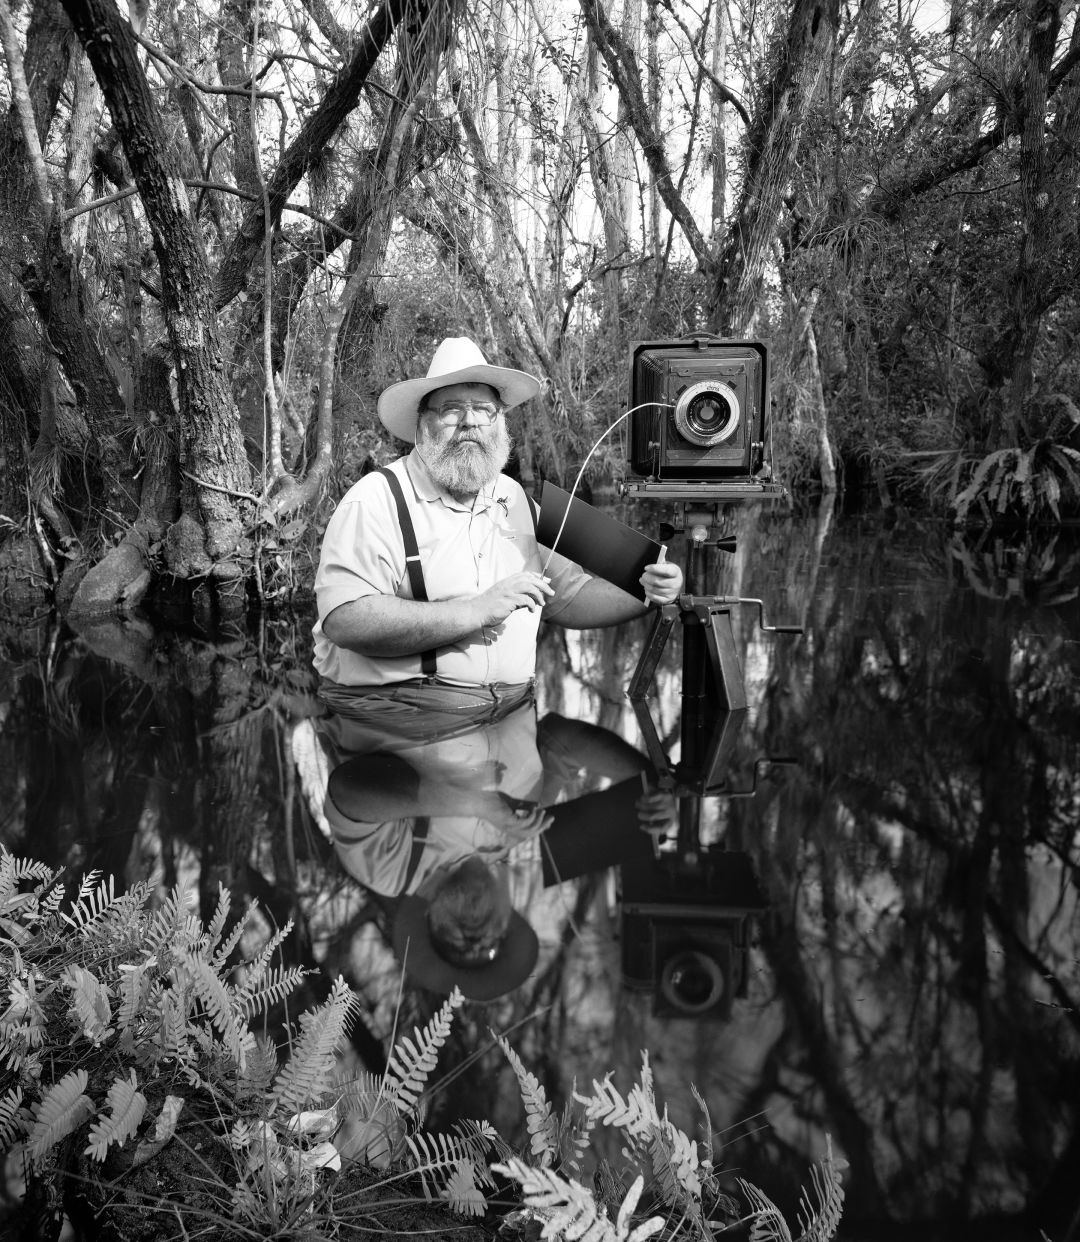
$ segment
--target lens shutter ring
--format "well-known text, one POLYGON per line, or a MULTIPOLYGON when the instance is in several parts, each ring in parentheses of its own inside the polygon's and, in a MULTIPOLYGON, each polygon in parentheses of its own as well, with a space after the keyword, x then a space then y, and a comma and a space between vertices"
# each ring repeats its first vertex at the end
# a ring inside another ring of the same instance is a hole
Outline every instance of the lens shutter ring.
POLYGON ((728 383, 715 380, 706 380, 691 385, 678 396, 673 417, 679 434, 688 441, 703 448, 711 448, 728 440, 734 435, 741 422, 741 406, 737 393, 728 383))

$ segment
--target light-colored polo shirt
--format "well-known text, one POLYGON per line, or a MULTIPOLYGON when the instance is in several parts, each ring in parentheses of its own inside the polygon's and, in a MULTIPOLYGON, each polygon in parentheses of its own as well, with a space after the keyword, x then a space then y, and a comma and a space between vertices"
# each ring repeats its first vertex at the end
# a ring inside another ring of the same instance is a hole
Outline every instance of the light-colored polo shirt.
MULTIPOLYGON (((477 496, 472 506, 458 502, 435 483, 415 450, 390 466, 399 479, 413 520, 428 599, 435 601, 480 593, 506 577, 523 570, 541 571, 546 558, 536 541, 529 499, 519 484, 502 474, 477 496)), ((322 621, 338 606, 375 594, 413 598, 406 570, 404 545, 395 504, 385 477, 374 472, 361 478, 341 499, 326 529, 315 584, 319 619, 314 628, 314 665, 320 674, 341 685, 383 685, 421 676, 420 654, 397 657, 369 657, 337 647, 323 634, 322 621)), ((555 594, 541 612, 519 608, 498 626, 487 626, 436 652, 439 678, 466 685, 526 682, 534 675, 537 633, 541 619, 556 619, 590 578, 579 566, 555 553, 546 570, 555 594)))

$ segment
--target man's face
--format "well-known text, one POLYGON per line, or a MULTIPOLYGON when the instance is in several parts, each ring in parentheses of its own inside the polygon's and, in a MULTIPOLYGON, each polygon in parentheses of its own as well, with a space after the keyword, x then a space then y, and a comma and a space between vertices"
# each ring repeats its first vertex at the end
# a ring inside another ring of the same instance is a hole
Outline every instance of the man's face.
POLYGON ((418 420, 416 444, 434 480, 452 494, 459 496, 471 496, 495 480, 509 457, 510 441, 497 392, 487 384, 463 383, 439 388, 428 395, 418 420), (463 412, 458 420, 447 414, 456 407, 463 412), (493 421, 487 421, 491 408, 497 411, 493 421))

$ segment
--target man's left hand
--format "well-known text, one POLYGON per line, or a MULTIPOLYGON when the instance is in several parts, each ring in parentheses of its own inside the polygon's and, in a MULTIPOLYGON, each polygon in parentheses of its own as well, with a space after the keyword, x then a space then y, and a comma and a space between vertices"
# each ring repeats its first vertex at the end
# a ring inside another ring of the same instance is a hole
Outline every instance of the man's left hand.
POLYGON ((647 566, 639 580, 644 589, 647 602, 660 606, 674 602, 682 592, 683 582, 683 572, 678 564, 664 560, 647 566))

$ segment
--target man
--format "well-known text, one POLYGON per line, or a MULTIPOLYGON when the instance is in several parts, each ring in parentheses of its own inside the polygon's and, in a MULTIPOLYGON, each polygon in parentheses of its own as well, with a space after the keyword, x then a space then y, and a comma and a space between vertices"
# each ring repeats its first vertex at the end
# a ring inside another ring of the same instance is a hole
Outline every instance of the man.
MULTIPOLYGON (((448 338, 440 344, 425 376, 393 384, 379 397, 378 414, 389 431, 415 448, 384 471, 364 476, 346 493, 327 526, 315 585, 318 604, 314 661, 322 679, 322 695, 333 710, 347 714, 359 700, 391 702, 401 710, 444 706, 452 712, 480 702, 521 700, 533 678, 537 632, 541 618, 569 628, 610 627, 645 613, 646 604, 537 544, 533 508, 522 487, 501 473, 511 450, 505 414, 537 394, 541 383, 524 372, 488 364, 476 343, 466 338, 448 338)), ((641 580, 648 602, 662 604, 676 600, 682 586, 681 570, 673 563, 648 565, 641 580)))

